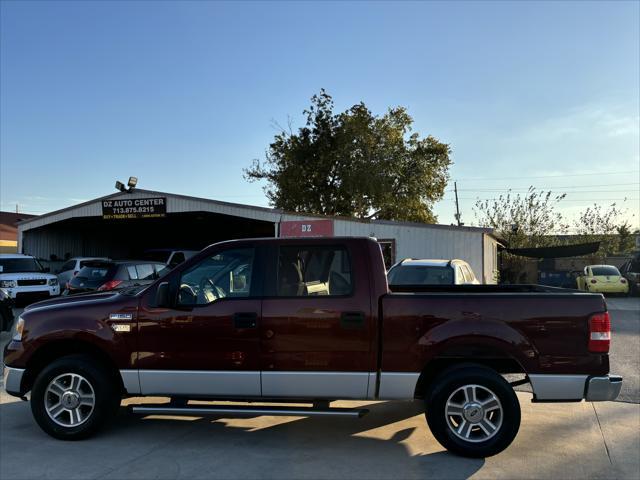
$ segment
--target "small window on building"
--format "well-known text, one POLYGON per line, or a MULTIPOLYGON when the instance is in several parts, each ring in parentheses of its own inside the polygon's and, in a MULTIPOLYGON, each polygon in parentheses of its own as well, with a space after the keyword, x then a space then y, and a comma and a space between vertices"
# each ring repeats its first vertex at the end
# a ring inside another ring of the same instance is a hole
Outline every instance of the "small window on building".
POLYGON ((392 240, 378 240, 378 245, 379 243, 381 249, 384 261, 386 270, 390 269, 395 263, 395 240, 391 239, 392 240))
POLYGON ((352 290, 351 265, 346 248, 339 246, 328 246, 324 247, 281 247, 279 256, 277 286, 277 296, 341 296, 350 294, 352 290))

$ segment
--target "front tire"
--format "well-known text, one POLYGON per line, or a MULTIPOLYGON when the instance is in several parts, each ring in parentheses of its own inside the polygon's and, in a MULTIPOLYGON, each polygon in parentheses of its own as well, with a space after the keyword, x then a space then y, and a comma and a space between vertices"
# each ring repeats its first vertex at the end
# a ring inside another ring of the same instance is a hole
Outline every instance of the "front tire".
POLYGON ((480 458, 495 455, 508 447, 516 436, 519 429, 521 416, 519 401, 514 391, 507 381, 493 370, 482 366, 468 365, 447 369, 435 379, 426 397, 426 415, 428 424, 434 436, 443 447, 452 452, 462 456, 480 458))
POLYGON ((76 440, 89 437, 99 430, 115 413, 120 403, 120 396, 116 385, 106 369, 89 357, 82 355, 70 355, 56 360, 39 373, 33 385, 31 396, 31 408, 33 416, 40 427, 52 437, 64 440, 76 440))

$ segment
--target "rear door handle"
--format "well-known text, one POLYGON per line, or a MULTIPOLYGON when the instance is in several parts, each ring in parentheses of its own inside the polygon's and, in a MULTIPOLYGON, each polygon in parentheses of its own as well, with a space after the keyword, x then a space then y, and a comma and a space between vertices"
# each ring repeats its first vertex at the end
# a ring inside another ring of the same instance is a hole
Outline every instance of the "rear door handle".
POLYGON ((365 314, 362 312, 342 312, 340 319, 340 324, 342 328, 349 329, 359 329, 364 327, 365 323, 365 314))
POLYGON ((234 327, 239 329, 250 328, 255 328, 257 325, 258 314, 254 312, 238 312, 233 315, 233 321, 234 327))

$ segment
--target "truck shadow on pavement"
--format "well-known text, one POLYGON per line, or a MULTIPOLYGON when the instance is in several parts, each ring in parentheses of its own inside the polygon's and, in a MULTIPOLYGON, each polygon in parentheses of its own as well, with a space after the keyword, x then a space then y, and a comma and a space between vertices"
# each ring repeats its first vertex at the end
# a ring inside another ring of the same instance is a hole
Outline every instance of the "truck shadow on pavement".
POLYGON ((468 478, 482 468, 485 460, 457 457, 445 451, 430 434, 420 404, 409 402, 386 402, 367 405, 370 413, 362 419, 335 417, 277 417, 259 416, 246 418, 137 416, 129 413, 123 407, 109 429, 91 439, 78 442, 64 442, 50 438, 40 430, 33 420, 27 402, 13 402, 0 405, 0 419, 3 431, 0 439, 2 451, 13 451, 11 465, 4 464, 0 470, 3 478, 43 476, 61 478, 69 474, 105 478, 392 478, 468 478))
MULTIPOLYGON (((312 478, 343 477, 362 478, 468 478, 484 466, 484 460, 460 458, 445 451, 428 432, 421 402, 383 402, 365 405, 371 412, 361 419, 334 417, 275 417, 261 416, 237 418, 214 417, 198 418, 191 422, 191 430, 186 436, 188 444, 201 446, 207 443, 214 452, 224 443, 226 460, 236 463, 234 468, 220 468, 223 477, 242 466, 249 467, 246 473, 250 478, 262 471, 259 476, 297 478, 306 476, 312 478)), ((175 417, 137 417, 127 413, 119 416, 119 425, 113 432, 144 428, 164 428, 181 421, 175 417)))

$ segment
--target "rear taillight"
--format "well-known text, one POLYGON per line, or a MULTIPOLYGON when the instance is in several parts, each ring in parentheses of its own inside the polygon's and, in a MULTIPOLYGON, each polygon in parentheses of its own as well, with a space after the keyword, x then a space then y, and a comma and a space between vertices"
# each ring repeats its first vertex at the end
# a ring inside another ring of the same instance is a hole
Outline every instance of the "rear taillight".
POLYGON ((590 283, 594 284, 598 282, 597 281, 596 279, 592 279, 591 281, 590 279, 590 283))
POLYGON ((611 327, 610 316, 608 312, 592 315, 589 321, 589 339, 588 348, 590 352, 605 353, 609 352, 611 337, 611 327))
POLYGON ((97 290, 101 291, 105 291, 112 290, 118 287, 122 282, 122 280, 111 280, 100 286, 97 290))

